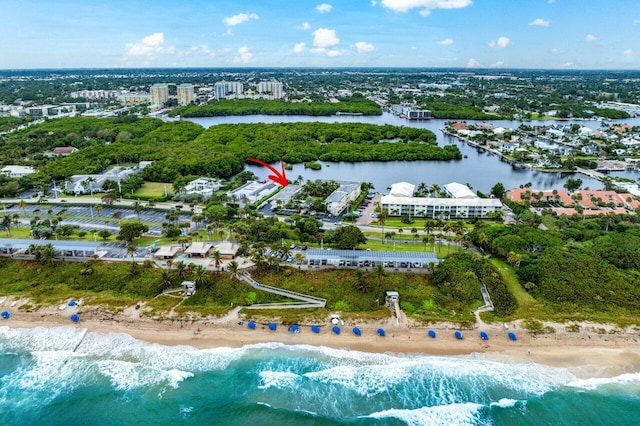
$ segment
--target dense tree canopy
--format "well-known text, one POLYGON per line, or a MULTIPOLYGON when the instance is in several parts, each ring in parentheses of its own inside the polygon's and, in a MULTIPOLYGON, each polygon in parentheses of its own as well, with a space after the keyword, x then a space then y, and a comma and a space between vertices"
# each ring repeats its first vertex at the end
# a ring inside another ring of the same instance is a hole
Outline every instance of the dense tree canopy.
POLYGON ((337 113, 356 113, 364 115, 381 115, 381 109, 376 103, 361 96, 355 96, 348 98, 342 98, 337 102, 287 102, 283 100, 257 100, 251 99, 214 101, 201 106, 190 105, 171 110, 170 116, 197 117, 265 114, 270 115, 300 115, 323 116, 335 115, 337 113))

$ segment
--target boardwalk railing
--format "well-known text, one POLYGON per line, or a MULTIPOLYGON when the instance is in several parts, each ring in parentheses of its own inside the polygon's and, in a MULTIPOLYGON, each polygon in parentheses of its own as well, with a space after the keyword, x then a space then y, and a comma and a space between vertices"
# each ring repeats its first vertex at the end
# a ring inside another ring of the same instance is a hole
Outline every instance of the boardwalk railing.
POLYGON ((246 282, 256 289, 296 300, 298 302, 271 303, 269 304, 256 304, 246 307, 250 309, 265 309, 288 308, 322 308, 326 306, 326 299, 320 298, 299 293, 262 284, 253 279, 248 272, 244 272, 238 275, 240 279, 246 282))
POLYGON ((482 283, 481 286, 481 290, 483 298, 485 305, 477 309, 478 312, 494 311, 494 306, 490 298, 489 292, 488 291, 484 283, 482 283))

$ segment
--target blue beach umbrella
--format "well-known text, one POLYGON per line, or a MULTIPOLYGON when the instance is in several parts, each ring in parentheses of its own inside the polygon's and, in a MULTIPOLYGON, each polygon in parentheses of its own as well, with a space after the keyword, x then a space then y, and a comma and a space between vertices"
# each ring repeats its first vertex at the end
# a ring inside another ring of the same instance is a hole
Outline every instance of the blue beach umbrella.
POLYGON ((250 321, 247 323, 247 327, 250 329, 255 330, 256 328, 256 323, 254 321, 250 321))
POLYGON ((508 338, 513 341, 516 341, 517 339, 517 337, 515 333, 511 332, 508 333, 508 338))
POLYGON ((380 328, 377 329, 377 334, 382 337, 384 337, 386 334, 384 329, 380 328))
POLYGON ((341 332, 340 328, 338 326, 334 326, 332 329, 332 330, 335 334, 339 335, 341 332))
POLYGON ((321 330, 319 326, 317 325, 313 325, 312 324, 311 329, 314 333, 319 334, 321 330))
POLYGON ((295 333, 299 332, 299 326, 295 324, 294 324, 290 326, 289 329, 290 332, 295 333))
POLYGON ((483 331, 481 333, 480 331, 480 336, 482 340, 488 340, 489 338, 487 333, 483 331))
POLYGON ((72 314, 70 317, 70 318, 74 323, 78 323, 80 320, 80 318, 78 314, 72 314))
POLYGON ((276 331, 277 327, 277 325, 275 323, 271 322, 268 324, 268 328, 273 331, 276 331))
POLYGON ((361 331, 358 327, 354 327, 352 330, 355 335, 357 336, 361 336, 362 332, 361 331))
POLYGON ((3 311, 0 315, 1 315, 3 319, 9 319, 10 317, 10 313, 7 311, 3 311))
POLYGON ((461 332, 460 331, 456 331, 454 334, 454 335, 457 339, 462 340, 463 338, 463 336, 461 332))
POLYGON ((436 337, 436 332, 433 330, 429 330, 428 332, 428 336, 435 339, 436 337))
POLYGON ((68 302, 68 306, 73 307, 77 305, 77 302, 73 301, 75 300, 71 300, 68 302))

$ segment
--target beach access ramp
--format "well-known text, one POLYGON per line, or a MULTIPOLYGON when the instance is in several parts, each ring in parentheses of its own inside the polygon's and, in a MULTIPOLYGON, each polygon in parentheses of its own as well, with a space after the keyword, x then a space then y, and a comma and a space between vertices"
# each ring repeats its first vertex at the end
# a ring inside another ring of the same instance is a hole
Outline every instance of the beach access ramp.
POLYGON ((264 291, 294 300, 291 302, 273 303, 265 304, 255 304, 245 307, 248 309, 291 309, 314 308, 324 308, 326 305, 326 299, 311 296, 262 284, 253 279, 248 272, 245 271, 239 274, 239 279, 243 280, 257 290, 264 291))

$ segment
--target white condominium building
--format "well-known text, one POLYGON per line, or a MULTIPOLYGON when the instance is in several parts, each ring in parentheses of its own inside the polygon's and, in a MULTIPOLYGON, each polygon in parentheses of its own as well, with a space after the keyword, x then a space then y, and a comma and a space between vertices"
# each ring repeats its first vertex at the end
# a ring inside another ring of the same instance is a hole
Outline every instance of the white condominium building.
POLYGON ((262 81, 257 84, 256 89, 258 93, 263 94, 270 94, 275 99, 281 99, 284 97, 283 88, 283 83, 276 81, 262 81))
POLYGON ((455 183, 445 185, 445 188, 454 198, 411 197, 395 195, 385 195, 381 197, 381 208, 390 216, 403 216, 435 218, 445 219, 450 218, 485 218, 490 213, 504 210, 500 200, 493 198, 480 198, 470 190, 467 186, 455 183))
POLYGON ((219 82, 216 82, 214 88, 217 101, 229 97, 232 93, 234 96, 232 97, 237 97, 243 94, 243 83, 237 82, 232 82, 223 81, 219 82))
POLYGON ((162 84, 158 83, 152 85, 150 90, 151 98, 151 103, 157 105, 163 105, 169 98, 169 89, 168 84, 162 84))
POLYGON ((194 86, 191 84, 181 84, 177 86, 177 90, 178 104, 181 105, 186 105, 190 103, 195 99, 194 92, 194 86))

